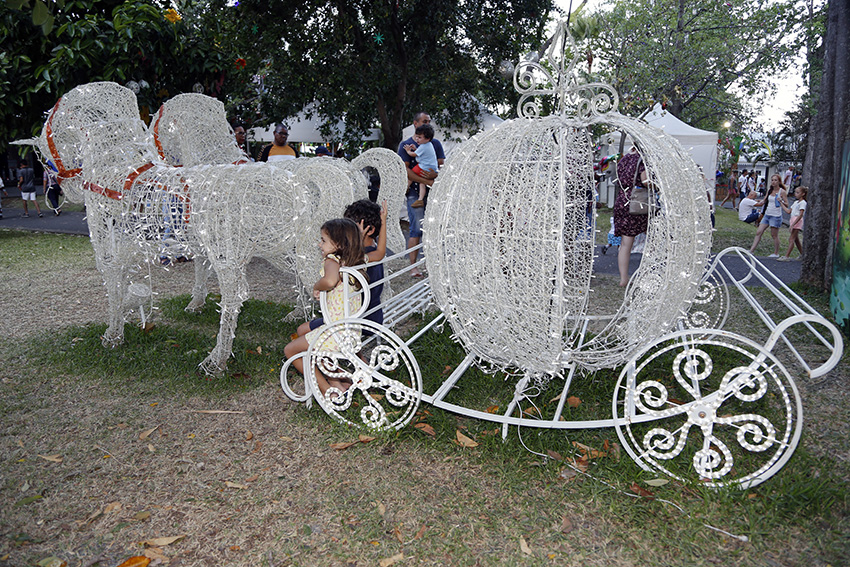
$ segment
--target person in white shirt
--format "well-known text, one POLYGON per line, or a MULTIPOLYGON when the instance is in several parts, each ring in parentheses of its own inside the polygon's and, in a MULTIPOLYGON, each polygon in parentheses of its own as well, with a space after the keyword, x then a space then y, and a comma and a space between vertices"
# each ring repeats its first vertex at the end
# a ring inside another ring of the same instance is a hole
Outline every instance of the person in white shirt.
POLYGON ((738 210, 739 214, 739 220, 749 223, 755 222, 758 218, 759 214, 759 210, 755 206, 757 202, 756 199, 758 195, 756 192, 750 192, 745 198, 741 200, 738 210))

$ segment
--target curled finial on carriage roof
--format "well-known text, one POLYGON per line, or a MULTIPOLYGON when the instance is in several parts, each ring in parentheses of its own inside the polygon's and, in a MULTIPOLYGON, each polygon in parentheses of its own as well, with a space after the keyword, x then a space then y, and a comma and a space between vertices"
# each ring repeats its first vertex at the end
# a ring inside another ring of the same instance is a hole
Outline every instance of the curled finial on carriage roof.
POLYGON ((535 58, 518 63, 514 75, 514 87, 521 96, 517 106, 518 115, 527 119, 541 116, 541 102, 539 97, 550 95, 555 97, 552 113, 582 119, 586 119, 618 110, 618 94, 611 86, 603 83, 581 83, 578 74, 577 66, 582 57, 569 31, 567 22, 561 20, 547 50, 543 61, 537 62, 535 58))

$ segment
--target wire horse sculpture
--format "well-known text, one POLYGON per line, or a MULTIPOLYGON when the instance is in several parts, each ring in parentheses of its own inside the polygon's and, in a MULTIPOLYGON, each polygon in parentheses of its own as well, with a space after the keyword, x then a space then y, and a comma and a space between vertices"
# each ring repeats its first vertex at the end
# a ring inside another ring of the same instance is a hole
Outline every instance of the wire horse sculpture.
MULTIPOLYGON (((365 183, 351 174, 357 165, 335 160, 311 160, 292 170, 265 163, 248 163, 239 151, 221 103, 207 97, 176 97, 159 111, 150 131, 141 120, 133 92, 114 83, 93 83, 76 87, 62 97, 48 115, 41 136, 33 141, 43 158, 55 166, 61 186, 70 200, 86 203, 87 219, 98 268, 103 275, 108 297, 108 326, 101 341, 112 348, 123 342, 123 327, 128 310, 139 306, 151 295, 150 288, 134 280, 140 258, 180 255, 199 255, 191 310, 199 309, 204 303, 208 262, 217 276, 222 294, 220 323, 216 345, 200 366, 207 374, 223 371, 230 355, 242 303, 250 296, 244 269, 254 256, 264 257, 280 268, 314 274, 320 260, 311 239, 305 241, 304 234, 316 234, 323 220, 340 216, 346 204, 366 194, 365 183)), ((399 187, 386 183, 391 193, 401 193, 406 185, 399 182, 405 174, 400 158, 385 154, 365 156, 364 165, 374 165, 399 187)))

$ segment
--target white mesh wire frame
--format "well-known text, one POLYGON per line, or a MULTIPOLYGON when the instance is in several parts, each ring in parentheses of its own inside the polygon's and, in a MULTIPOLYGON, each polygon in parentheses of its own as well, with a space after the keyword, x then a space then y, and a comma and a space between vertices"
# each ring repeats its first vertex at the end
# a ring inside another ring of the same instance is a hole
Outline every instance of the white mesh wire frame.
POLYGON ((170 165, 189 167, 197 165, 222 164, 235 164, 249 161, 236 143, 233 130, 227 121, 225 107, 221 101, 205 95, 193 93, 178 94, 166 101, 152 118, 149 128, 152 133, 155 146, 161 158, 170 165))
POLYGON ((249 296, 244 271, 249 260, 258 253, 280 264, 297 254, 302 274, 317 272, 318 258, 315 245, 321 220, 340 216, 354 195, 349 163, 338 160, 311 160, 294 173, 267 163, 237 165, 217 164, 176 167, 162 162, 160 153, 181 164, 195 164, 200 160, 231 160, 235 144, 221 105, 204 100, 186 105, 193 97, 178 100, 172 110, 182 108, 187 114, 159 111, 158 118, 166 117, 161 134, 169 134, 155 143, 139 117, 135 96, 130 90, 113 83, 94 83, 77 87, 60 99, 48 118, 38 144, 40 152, 58 167, 64 186, 86 201, 90 232, 98 266, 103 275, 109 301, 109 325, 104 336, 105 344, 114 345, 123 341, 124 299, 139 250, 149 257, 155 253, 172 255, 187 252, 195 247, 211 260, 222 290, 221 321, 217 345, 202 366, 210 372, 225 367, 241 304, 249 296), (310 198, 311 190, 317 193, 318 203, 310 198), (214 139, 217 147, 205 142, 214 139))
POLYGON ((427 211, 424 238, 431 283, 437 303, 447 317, 457 338, 468 351, 501 368, 517 367, 533 374, 557 374, 572 361, 588 371, 621 365, 636 348, 672 329, 675 320, 689 307, 698 287, 710 249, 708 210, 697 167, 675 139, 635 119, 612 113, 580 120, 557 116, 507 121, 491 131, 473 138, 451 157, 434 186, 427 211), (595 229, 593 159, 588 125, 604 124, 632 135, 656 187, 661 209, 650 219, 643 261, 627 287, 624 300, 602 332, 585 342, 583 324, 591 295, 595 229))

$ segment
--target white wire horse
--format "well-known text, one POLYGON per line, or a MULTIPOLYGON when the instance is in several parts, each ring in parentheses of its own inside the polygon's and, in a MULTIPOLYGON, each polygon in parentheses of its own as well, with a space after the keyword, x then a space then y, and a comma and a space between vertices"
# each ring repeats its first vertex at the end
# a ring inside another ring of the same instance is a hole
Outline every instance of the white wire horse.
MULTIPOLYGON (((85 202, 89 228, 98 268, 103 275, 108 295, 108 325, 102 340, 106 347, 123 343, 123 329, 132 278, 141 254, 150 257, 161 252, 166 241, 170 249, 205 257, 218 277, 222 297, 220 324, 216 345, 200 366, 203 371, 214 374, 223 370, 229 357, 242 303, 250 296, 245 269, 252 258, 260 255, 282 269, 291 269, 297 264, 306 271, 316 255, 312 240, 301 235, 317 233, 322 220, 341 215, 343 207, 354 199, 354 189, 347 171, 330 160, 315 160, 299 166, 295 172, 267 163, 246 163, 232 151, 236 143, 221 106, 218 119, 211 118, 211 106, 194 108, 196 116, 156 122, 160 135, 157 142, 140 118, 134 93, 115 83, 95 83, 79 86, 63 96, 49 113, 41 136, 35 141, 40 153, 58 170, 60 182, 69 199, 85 202), (163 160, 163 155, 184 165, 180 168, 163 160), (200 164, 219 159, 227 163, 200 164)), ((199 272, 189 309, 198 309, 204 303, 206 274, 199 272)))

